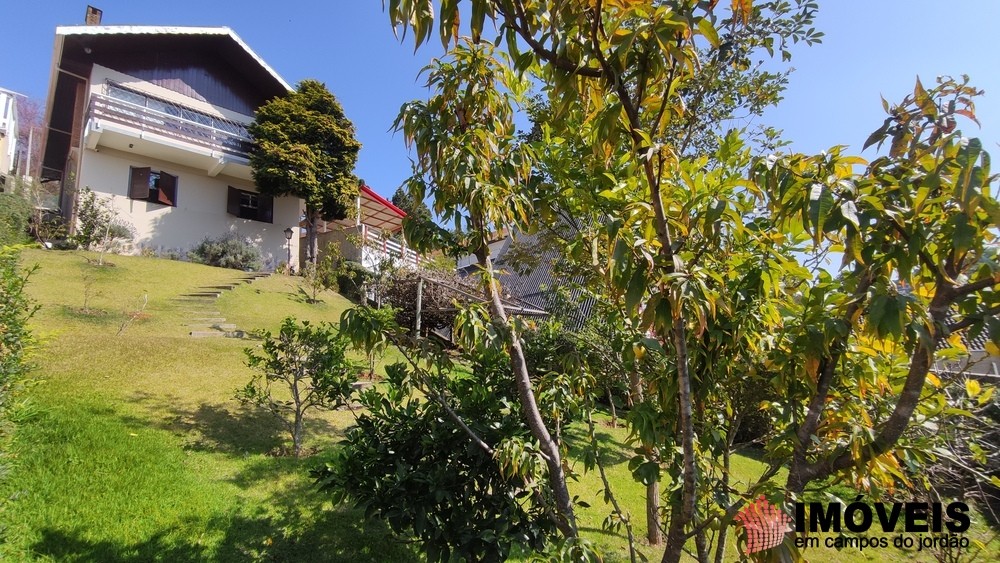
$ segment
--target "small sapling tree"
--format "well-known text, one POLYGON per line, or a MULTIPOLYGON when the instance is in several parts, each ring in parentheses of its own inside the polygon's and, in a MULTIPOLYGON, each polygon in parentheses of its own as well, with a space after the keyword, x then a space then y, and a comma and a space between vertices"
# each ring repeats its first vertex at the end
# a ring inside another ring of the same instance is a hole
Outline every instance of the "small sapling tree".
POLYGON ((111 199, 99 197, 86 187, 80 201, 80 208, 78 216, 78 225, 75 240, 81 247, 99 252, 97 266, 103 266, 105 253, 116 248, 123 241, 131 240, 134 236, 134 230, 133 226, 121 218, 111 199))
POLYGON ((356 370, 346 356, 346 342, 326 324, 314 325, 305 320, 300 324, 290 316, 283 320, 277 338, 269 331, 258 332, 264 342, 259 349, 245 348, 248 366, 255 370, 255 375, 247 385, 237 391, 236 398, 245 404, 252 404, 266 409, 276 416, 291 436, 293 452, 296 457, 301 456, 305 413, 314 408, 335 408, 346 403, 356 379, 356 370))

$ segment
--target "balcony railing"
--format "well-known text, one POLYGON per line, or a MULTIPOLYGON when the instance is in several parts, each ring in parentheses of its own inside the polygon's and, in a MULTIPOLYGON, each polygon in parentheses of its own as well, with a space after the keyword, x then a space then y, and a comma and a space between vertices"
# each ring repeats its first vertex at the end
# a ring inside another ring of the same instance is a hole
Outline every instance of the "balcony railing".
POLYGON ((92 94, 89 111, 91 117, 128 126, 143 132, 150 132, 175 140, 247 159, 252 146, 252 140, 241 128, 231 127, 234 131, 225 131, 217 128, 109 96, 98 94, 92 94))
POLYGON ((408 267, 415 268, 419 267, 420 257, 415 251, 402 245, 398 241, 388 238, 377 236, 363 224, 360 229, 362 237, 362 252, 361 261, 364 266, 372 270, 376 269, 379 263, 388 259, 395 267, 408 267))

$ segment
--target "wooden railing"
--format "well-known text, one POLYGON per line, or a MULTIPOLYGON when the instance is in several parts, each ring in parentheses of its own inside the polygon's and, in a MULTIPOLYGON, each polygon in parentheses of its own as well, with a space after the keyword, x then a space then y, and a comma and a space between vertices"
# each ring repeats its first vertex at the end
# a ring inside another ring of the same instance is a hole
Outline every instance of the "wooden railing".
POLYGON ((89 111, 91 117, 132 127, 144 132, 148 131, 165 137, 212 150, 248 159, 253 142, 249 137, 222 130, 155 110, 100 94, 92 94, 89 111))

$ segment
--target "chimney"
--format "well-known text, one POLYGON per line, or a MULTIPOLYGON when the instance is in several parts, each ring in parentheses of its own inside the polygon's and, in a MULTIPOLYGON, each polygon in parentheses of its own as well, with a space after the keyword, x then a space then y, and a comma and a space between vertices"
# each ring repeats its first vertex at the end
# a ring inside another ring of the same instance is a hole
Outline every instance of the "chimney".
POLYGON ((85 25, 92 26, 101 25, 102 15, 103 11, 99 9, 89 5, 87 7, 85 19, 85 25))

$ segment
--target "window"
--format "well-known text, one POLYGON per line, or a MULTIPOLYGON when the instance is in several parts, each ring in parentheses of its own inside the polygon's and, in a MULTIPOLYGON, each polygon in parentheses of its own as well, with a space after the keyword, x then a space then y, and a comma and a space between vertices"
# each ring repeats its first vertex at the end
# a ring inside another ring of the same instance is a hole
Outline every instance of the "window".
POLYGON ((227 212, 232 215, 245 219, 254 220, 269 223, 273 223, 273 197, 253 192, 238 189, 230 186, 228 189, 227 208, 227 212))
POLYGON ((171 206, 176 206, 176 199, 177 177, 162 171, 154 171, 147 167, 130 167, 129 198, 148 201, 154 203, 171 206))

